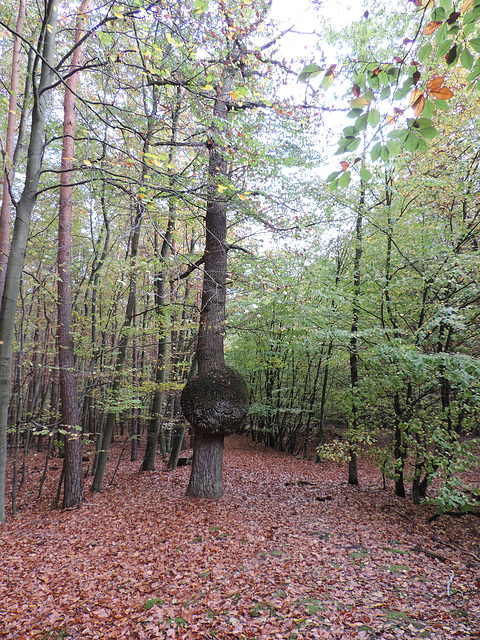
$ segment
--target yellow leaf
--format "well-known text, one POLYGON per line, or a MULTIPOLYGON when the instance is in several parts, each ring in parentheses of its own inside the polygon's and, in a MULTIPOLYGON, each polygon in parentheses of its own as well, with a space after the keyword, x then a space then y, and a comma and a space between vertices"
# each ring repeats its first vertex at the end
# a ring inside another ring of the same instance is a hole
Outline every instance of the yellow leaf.
POLYGON ((359 97, 350 101, 350 104, 352 108, 359 108, 364 107, 369 105, 371 103, 364 97, 359 97))
POLYGON ((462 14, 466 13, 467 12, 474 7, 474 0, 465 0, 462 5, 461 10, 462 14))
POLYGON ((425 94, 421 93, 420 94, 417 98, 412 104, 412 106, 415 116, 420 116, 423 111, 425 104, 426 100, 424 95, 425 94))
POLYGON ((442 21, 430 21, 425 27, 422 32, 425 35, 430 35, 434 33, 443 23, 442 21))
POLYGON ((86 166, 90 167, 92 166, 91 162, 87 159, 84 159, 84 163, 86 166))
POLYGON ((226 191, 227 189, 228 188, 222 185, 217 185, 217 188, 220 193, 222 193, 226 191))
POLYGON ((240 194, 239 193, 238 197, 240 200, 245 201, 246 199, 244 195, 240 194))

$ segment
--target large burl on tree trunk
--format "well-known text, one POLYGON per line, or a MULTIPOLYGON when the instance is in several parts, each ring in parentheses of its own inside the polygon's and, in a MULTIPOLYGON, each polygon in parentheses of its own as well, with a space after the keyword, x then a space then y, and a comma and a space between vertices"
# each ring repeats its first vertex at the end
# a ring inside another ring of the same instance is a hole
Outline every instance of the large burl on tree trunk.
POLYGON ((186 494, 193 497, 218 498, 223 494, 222 471, 224 436, 233 432, 242 423, 249 409, 248 390, 245 382, 238 372, 230 368, 226 367, 198 375, 186 385, 182 393, 181 400, 183 413, 195 430, 194 452, 191 477, 186 494))
POLYGON ((181 400, 183 413, 194 428, 195 434, 192 469, 187 495, 192 497, 209 498, 219 498, 222 494, 222 471, 224 436, 236 429, 247 415, 249 405, 247 387, 240 374, 225 366, 223 342, 225 314, 227 263, 227 201, 218 187, 222 179, 228 175, 228 164, 224 156, 224 137, 228 129, 228 118, 230 98, 233 82, 242 59, 240 48, 236 42, 227 58, 216 92, 214 107, 214 119, 206 146, 209 152, 208 181, 205 226, 204 278, 196 355, 199 373, 183 390, 181 400), (223 126, 219 128, 218 121, 223 121, 223 126))

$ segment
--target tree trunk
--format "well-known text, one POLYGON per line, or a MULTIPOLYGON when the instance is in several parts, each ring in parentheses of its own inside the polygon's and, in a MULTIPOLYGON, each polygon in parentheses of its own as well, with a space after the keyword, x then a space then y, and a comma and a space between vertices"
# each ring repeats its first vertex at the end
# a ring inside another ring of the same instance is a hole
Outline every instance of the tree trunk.
MULTIPOLYGON (((227 173, 227 163, 223 156, 223 149, 213 140, 219 133, 217 127, 212 126, 212 138, 208 141, 209 155, 209 164, 208 168, 209 182, 206 215, 206 234, 204 258, 204 273, 201 308, 196 356, 199 375, 225 367, 223 338, 226 294, 227 257, 226 245, 227 225, 226 200, 219 193, 217 183, 219 178, 227 173)), ((220 498, 223 493, 222 475, 224 434, 205 432, 200 427, 194 430, 194 448, 192 470, 186 495, 191 497, 212 498, 220 498)), ((214 110, 214 114, 218 119, 228 120, 227 99, 236 69, 230 65, 226 67, 225 76, 219 84, 214 110)))
POLYGON ((206 498, 215 499, 221 497, 223 492, 222 477, 223 456, 224 444, 224 434, 217 434, 205 433, 201 429, 197 429, 195 435, 195 440, 191 474, 187 491, 188 496, 196 498, 206 498))
MULTIPOLYGON (((155 298, 160 330, 155 376, 156 388, 152 402, 150 419, 148 425, 146 448, 142 465, 141 471, 154 470, 157 444, 160 430, 162 408, 163 404, 168 348, 167 330, 165 320, 165 307, 167 303, 165 262, 170 253, 175 225, 176 215, 176 199, 173 195, 169 200, 169 217, 166 230, 160 252, 158 252, 157 235, 155 236, 156 254, 162 266, 161 270, 156 274, 155 283, 155 298)), ((176 98, 172 114, 172 120, 168 166, 173 167, 176 159, 176 145, 178 133, 178 125, 181 112, 182 98, 182 88, 177 87, 176 98)), ((175 187, 175 180, 172 168, 169 168, 169 184, 173 191, 175 187)))
MULTIPOLYGON (((363 248, 362 243, 363 210, 364 198, 364 186, 362 182, 361 190, 360 206, 357 214, 355 238, 356 242, 354 262, 354 278, 353 301, 351 334, 350 345, 350 370, 351 386, 353 395, 352 406, 352 425, 354 437, 358 427, 357 420, 357 401, 355 396, 355 392, 358 386, 358 349, 357 334, 359 326, 359 303, 361 279, 360 267, 363 248)), ((358 485, 356 444, 349 448, 349 466, 348 483, 352 485, 358 485)))
POLYGON ((25 15, 26 0, 20 0, 18 14, 12 59, 12 68, 9 101, 9 107, 5 145, 5 150, 2 203, 0 218, 0 305, 3 294, 8 260, 8 253, 10 241, 11 201, 10 189, 14 171, 13 166, 16 120, 19 78, 21 40, 25 15))
MULTIPOLYGON (((15 317, 21 278, 28 237, 31 215, 37 199, 40 173, 45 145, 45 113, 48 97, 53 79, 53 60, 57 28, 58 2, 49 0, 42 28, 43 40, 41 48, 42 58, 39 84, 34 86, 34 103, 24 187, 20 198, 16 205, 16 215, 5 280, 4 292, 0 314, 0 522, 5 522, 5 493, 6 447, 10 385, 15 317)), ((39 58, 36 64, 40 64, 39 58)))
MULTIPOLYGON (((83 63, 84 42, 74 50, 64 100, 63 148, 62 153, 59 207, 58 249, 57 260, 58 276, 57 280, 58 300, 57 312, 58 324, 57 330, 59 361, 59 374, 61 405, 61 428, 64 432, 65 443, 63 508, 71 508, 79 505, 85 500, 84 491, 82 459, 82 442, 81 423, 76 382, 73 339, 72 332, 72 215, 73 211, 72 192, 72 175, 76 126, 75 102, 79 79, 78 69, 83 63)), ((79 43, 85 32, 86 14, 90 7, 90 0, 83 0, 78 12, 75 39, 75 46, 79 43)))

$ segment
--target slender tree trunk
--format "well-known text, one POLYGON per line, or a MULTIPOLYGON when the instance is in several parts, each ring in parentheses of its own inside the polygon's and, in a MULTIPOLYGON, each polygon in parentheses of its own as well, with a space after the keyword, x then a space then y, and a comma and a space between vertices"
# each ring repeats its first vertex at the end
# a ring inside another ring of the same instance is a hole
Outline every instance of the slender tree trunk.
MULTIPOLYGON (((144 212, 141 203, 138 203, 132 236, 131 251, 131 271, 129 290, 129 295, 115 363, 114 376, 111 392, 111 397, 114 401, 118 398, 128 342, 128 330, 131 326, 136 296, 136 277, 135 268, 139 241, 141 224, 144 212)), ((98 453, 94 480, 92 486, 92 491, 101 491, 103 487, 103 480, 104 476, 117 415, 116 410, 112 408, 107 412, 100 451, 98 453)))
MULTIPOLYGON (((156 248, 156 253, 161 265, 160 271, 155 276, 155 302, 159 331, 157 360, 155 370, 155 377, 156 387, 152 401, 151 411, 148 426, 146 447, 141 471, 154 470, 157 445, 160 429, 164 396, 164 388, 166 377, 166 369, 168 349, 167 329, 165 319, 165 309, 167 302, 165 261, 170 254, 176 217, 176 197, 169 197, 169 218, 160 251, 158 252, 157 236, 155 236, 156 248)), ((182 92, 180 86, 177 90, 175 105, 172 115, 172 124, 168 165, 172 167, 175 163, 177 134, 182 101, 182 92)), ((172 169, 169 169, 169 178, 170 186, 173 190, 175 186, 172 169)))
MULTIPOLYGON (((359 327, 359 304, 361 280, 361 261, 363 249, 363 208, 365 197, 364 185, 362 181, 361 188, 361 193, 356 222, 355 241, 354 276, 351 335, 350 342, 350 373, 352 393, 352 426, 354 438, 358 428, 357 415, 358 409, 355 393, 358 386, 358 340, 357 335, 359 327)), ((348 483, 352 485, 358 485, 358 478, 356 445, 350 446, 349 457, 349 468, 348 483)))
MULTIPOLYGON (((42 27, 42 41, 41 46, 42 58, 39 84, 34 86, 34 100, 31 129, 24 187, 20 198, 16 206, 16 215, 6 274, 0 317, 0 522, 5 522, 5 493, 6 445, 12 357, 15 316, 32 212, 37 199, 40 173, 45 145, 45 114, 50 87, 53 79, 52 71, 57 27, 58 4, 57 0, 48 0, 45 18, 42 27)), ((38 58, 34 70, 41 63, 38 58)))
POLYGON ((26 0, 19 0, 18 14, 12 59, 12 68, 10 88, 9 105, 5 146, 5 156, 2 203, 0 217, 0 304, 3 295, 10 242, 11 199, 10 190, 14 171, 13 163, 19 81, 21 38, 25 16, 25 10, 26 0))
MULTIPOLYGON (((76 126, 75 102, 79 79, 78 69, 83 63, 84 43, 76 48, 73 54, 64 100, 63 146, 62 154, 59 208, 58 251, 57 258, 58 276, 57 280, 58 296, 57 316, 58 322, 57 330, 59 361, 59 374, 61 405, 61 428, 64 432, 65 443, 63 508, 73 508, 85 500, 83 479, 81 422, 76 381, 72 327, 72 215, 73 211, 72 192, 72 175, 76 126)), ((86 22, 86 14, 90 7, 90 0, 83 0, 78 12, 75 40, 76 46, 84 35, 86 22)))

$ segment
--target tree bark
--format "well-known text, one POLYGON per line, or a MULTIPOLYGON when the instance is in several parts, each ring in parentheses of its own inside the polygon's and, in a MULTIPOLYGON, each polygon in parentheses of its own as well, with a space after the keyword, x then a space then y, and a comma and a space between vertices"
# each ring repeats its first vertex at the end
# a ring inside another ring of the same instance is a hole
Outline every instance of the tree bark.
MULTIPOLYGON (((168 351, 167 327, 165 321, 165 308, 167 303, 166 280, 167 276, 165 263, 170 253, 175 225, 176 215, 176 200, 173 195, 169 200, 169 218, 160 251, 158 253, 157 236, 155 236, 156 253, 162 267, 155 277, 155 293, 156 311, 158 316, 160 333, 158 340, 158 347, 155 377, 157 387, 153 396, 147 434, 147 441, 141 471, 151 471, 155 469, 155 462, 157 445, 160 429, 162 408, 164 397, 164 388, 166 377, 166 370, 168 351)), ((181 110, 182 98, 182 90, 178 86, 176 94, 176 99, 172 115, 172 123, 168 164, 170 166, 174 165, 176 154, 176 145, 178 130, 178 124, 181 110)), ((172 169, 169 169, 169 181, 172 191, 175 186, 172 169)))
MULTIPOLYGON (((355 393, 358 386, 358 343, 357 334, 359 326, 359 303, 361 280, 361 261, 363 250, 363 233, 362 229, 363 221, 363 208, 365 200, 365 187, 362 181, 359 207, 356 220, 355 242, 353 302, 351 334, 350 343, 350 371, 351 385, 353 397, 352 402, 352 427, 354 437, 358 427, 357 418, 357 404, 355 393)), ((352 445, 349 451, 349 466, 348 483, 352 485, 358 485, 357 457, 356 450, 356 445, 352 445)))
POLYGON ((187 495, 191 497, 213 499, 220 498, 223 492, 222 474, 224 443, 224 438, 223 434, 214 434, 202 432, 202 430, 197 430, 195 434, 195 441, 192 465, 192 470, 187 491, 187 495))
MULTIPOLYGON (((45 114, 50 88, 53 78, 52 70, 57 28, 58 2, 54 0, 48 0, 42 28, 42 40, 41 44, 42 58, 39 83, 34 86, 34 99, 32 119, 24 186, 20 199, 16 204, 16 217, 7 266, 0 318, 0 522, 5 522, 5 492, 6 448, 10 384, 15 316, 32 212, 37 199, 41 168, 45 146, 45 114)), ((34 72, 40 63, 39 57, 34 66, 34 72)))
POLYGON ((82 442, 81 423, 75 372, 74 347, 72 332, 72 215, 73 211, 72 192, 72 177, 76 127, 75 102, 79 81, 78 70, 83 61, 85 42, 78 44, 85 33, 86 15, 90 7, 90 0, 83 0, 78 12, 75 39, 76 48, 72 57, 70 72, 66 85, 64 104, 63 143, 61 169, 61 181, 59 203, 59 220, 57 266, 58 270, 57 287, 58 294, 57 315, 57 333, 59 356, 59 374, 61 405, 61 428, 64 432, 65 447, 63 508, 71 508, 77 506, 85 500, 84 491, 82 459, 82 442))
POLYGON ((10 244, 11 201, 10 189, 14 171, 13 166, 16 120, 19 80, 21 37, 25 16, 26 0, 20 0, 18 14, 12 59, 12 66, 7 127, 5 146, 5 159, 3 181, 3 190, 0 220, 0 305, 3 294, 8 260, 9 243, 10 244))
MULTIPOLYGON (((226 239, 227 233, 227 202, 218 189, 218 179, 227 174, 227 163, 224 157, 224 148, 216 141, 221 133, 215 123, 211 128, 211 136, 208 141, 209 156, 208 175, 209 180, 205 223, 206 233, 204 260, 204 274, 201 307, 196 355, 199 375, 224 368, 224 330, 226 291, 227 259, 226 239)), ((186 495, 191 497, 212 498, 220 498, 223 493, 222 473, 224 436, 197 428, 194 432, 194 448, 192 470, 186 495)), ((228 101, 236 71, 235 63, 239 51, 233 51, 216 89, 217 94, 214 106, 214 118, 228 123, 228 101)))

